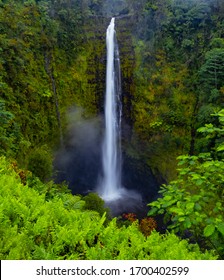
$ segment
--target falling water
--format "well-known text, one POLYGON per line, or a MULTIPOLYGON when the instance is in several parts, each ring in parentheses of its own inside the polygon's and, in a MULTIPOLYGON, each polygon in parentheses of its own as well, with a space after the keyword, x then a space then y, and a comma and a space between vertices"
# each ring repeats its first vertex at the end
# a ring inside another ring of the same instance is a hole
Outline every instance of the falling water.
POLYGON ((107 46, 107 61, 106 84, 105 109, 105 133, 103 145, 103 156, 102 160, 103 168, 103 177, 101 181, 100 191, 99 191, 102 197, 105 201, 111 201, 120 198, 122 192, 121 181, 121 117, 122 113, 121 98, 120 63, 118 45, 116 39, 115 28, 115 20, 116 19, 112 18, 107 30, 106 40, 107 46))
POLYGON ((120 65, 118 45, 116 39, 115 28, 115 20, 113 17, 107 30, 106 42, 107 44, 107 60, 106 83, 105 110, 105 134, 104 136, 102 156, 103 173, 98 190, 99 194, 110 208, 113 214, 115 215, 131 209, 132 210, 136 209, 142 206, 142 199, 140 194, 133 190, 128 190, 123 187, 121 183, 121 165, 122 160, 121 155, 121 119, 122 115, 121 90, 121 84, 120 65))

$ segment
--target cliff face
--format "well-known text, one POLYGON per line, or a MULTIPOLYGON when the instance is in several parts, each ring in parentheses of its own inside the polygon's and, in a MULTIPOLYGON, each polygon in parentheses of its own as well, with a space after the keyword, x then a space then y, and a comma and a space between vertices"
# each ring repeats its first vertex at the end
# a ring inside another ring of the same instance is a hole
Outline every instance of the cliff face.
MULTIPOLYGON (((85 193, 96 188, 101 170, 101 155, 102 151, 101 146, 104 131, 103 118, 104 110, 106 67, 106 30, 110 22, 111 18, 95 17, 91 17, 88 22, 85 28, 85 36, 83 44, 83 59, 87 62, 80 80, 82 91, 78 91, 79 100, 77 100, 84 110, 81 113, 77 122, 70 125, 67 136, 66 149, 59 152, 56 157, 55 166, 58 175, 57 179, 59 182, 65 180, 69 182, 70 188, 75 192, 85 193)), ((122 184, 125 188, 130 189, 138 190, 143 197, 145 204, 153 199, 157 195, 158 187, 158 183, 150 168, 146 163, 137 150, 132 154, 131 144, 134 118, 132 106, 135 93, 134 77, 135 63, 135 56, 132 33, 135 21, 133 17, 122 17, 115 20, 115 26, 119 48, 121 68, 123 112, 122 117, 122 137, 123 159, 122 184)), ((80 71, 78 63, 76 71, 80 71)))
POLYGON ((134 49, 133 36, 132 34, 135 23, 135 18, 132 16, 123 16, 116 18, 116 23, 117 37, 119 46, 120 54, 121 67, 122 83, 123 107, 124 121, 130 125, 134 124, 133 123, 132 106, 132 101, 134 93, 135 88, 134 81, 134 76, 133 78, 135 67, 135 53, 134 49))
MULTIPOLYGON (((98 112, 102 112, 104 108, 105 81, 106 75, 106 31, 111 19, 103 17, 91 17, 88 22, 85 29, 85 40, 83 48, 86 50, 86 55, 87 67, 85 73, 87 77, 87 90, 94 98, 96 100, 90 103, 96 106, 98 112)), ((125 17, 116 17, 115 24, 116 33, 119 47, 121 67, 122 85, 123 107, 124 118, 127 123, 131 123, 132 115, 132 98, 134 90, 134 82, 133 78, 135 63, 135 56, 132 33, 134 24, 134 18, 130 15, 125 17)))
MULTIPOLYGON (((145 68, 143 72, 138 68, 141 68, 141 50, 136 44, 136 40, 132 32, 137 29, 137 18, 134 16, 124 15, 116 18, 115 23, 116 34, 119 47, 121 69, 122 91, 122 103, 123 108, 122 117, 122 132, 123 156, 129 175, 131 174, 130 170, 134 171, 134 166, 138 165, 139 171, 143 174, 150 173, 152 165, 153 170, 160 182, 164 182, 164 178, 168 178, 175 168, 177 154, 174 150, 172 156, 164 153, 163 139, 155 128, 150 128, 150 123, 156 122, 155 116, 158 110, 158 100, 152 102, 152 108, 155 108, 156 113, 154 115, 151 110, 147 110, 148 102, 145 98, 145 93, 149 90, 149 86, 142 76, 149 78, 151 69, 145 68), (153 155, 153 149, 157 151, 153 155), (168 157, 168 165, 165 163, 168 157), (158 139, 157 144, 154 139, 158 139)), ((80 98, 84 98, 83 105, 88 115, 99 115, 103 114, 104 108, 105 85, 106 67, 106 31, 111 19, 102 17, 91 17, 85 30, 86 36, 84 46, 86 57, 87 66, 83 78, 86 79, 85 84, 85 90, 80 98)), ((163 100, 159 106, 163 106, 167 99, 165 95, 163 100)))

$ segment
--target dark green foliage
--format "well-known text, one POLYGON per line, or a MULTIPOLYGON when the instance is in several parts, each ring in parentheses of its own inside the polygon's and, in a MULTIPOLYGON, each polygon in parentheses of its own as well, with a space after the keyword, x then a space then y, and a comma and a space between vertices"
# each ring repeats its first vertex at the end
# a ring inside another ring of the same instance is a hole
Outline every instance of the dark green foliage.
POLYGON ((118 15, 126 12, 127 14, 128 12, 127 4, 126 2, 128 1, 122 0, 117 0, 109 1, 111 0, 106 0, 105 2, 104 0, 103 9, 104 15, 108 17, 118 16, 118 15))
MULTIPOLYGON (((65 128, 66 122, 66 110, 75 103, 78 105, 86 105, 86 96, 81 93, 87 94, 85 73, 86 69, 78 69, 79 61, 79 54, 83 49, 80 42, 83 38, 80 1, 72 1, 66 2, 56 1, 4 1, 0 7, 0 28, 1 32, 0 49, 1 56, 0 63, 1 76, 0 79, 1 99, 3 98, 7 105, 7 111, 12 112, 23 137, 21 145, 17 144, 17 157, 22 164, 27 163, 27 154, 29 154, 29 147, 42 145, 46 143, 53 147, 59 143, 60 135, 65 128), (82 86, 82 92, 79 91, 82 86)), ((96 103, 90 101, 89 94, 88 99, 93 105, 89 106, 91 113, 96 111, 94 107, 96 103)), ((6 147, 5 154, 10 153, 10 147, 6 147)))
MULTIPOLYGON (((196 129, 210 120, 210 113, 215 111, 223 102, 222 68, 223 30, 222 26, 223 14, 223 4, 219 1, 196 0, 188 1, 165 1, 161 0, 121 1, 51 1, 5 1, 0 4, 0 22, 1 38, 0 43, 1 97, 5 100, 8 112, 13 113, 17 125, 20 129, 22 138, 16 148, 16 156, 22 165, 26 164, 31 147, 40 146, 46 143, 51 147, 58 145, 63 136, 66 125, 66 112, 69 107, 75 105, 83 107, 87 116, 95 115, 102 110, 105 78, 105 43, 103 39, 109 19, 104 19, 100 16, 115 13, 127 16, 116 21, 116 25, 121 52, 124 113, 125 121, 132 126, 137 134, 133 139, 132 146, 136 149, 143 147, 141 154, 152 167, 157 170, 168 180, 175 177, 176 156, 189 151, 193 152, 197 136, 196 129), (168 165, 164 164, 169 153, 173 154, 168 165), (136 43, 133 50, 132 42, 136 43), (134 29, 133 36, 129 35, 134 29)), ((5 154, 9 153, 10 148, 6 147, 5 154)))
POLYGON ((42 147, 44 148, 37 148, 33 150, 30 154, 28 158, 28 170, 32 172, 34 175, 38 177, 43 181, 49 180, 52 176, 53 167, 52 164, 52 156, 46 148, 47 147, 42 147))
POLYGON ((214 88, 218 90, 219 89, 223 86, 224 72, 224 48, 216 48, 206 53, 206 58, 205 56, 206 61, 204 65, 201 68, 200 72, 201 80, 204 84, 205 87, 209 87, 208 90, 214 88))
POLYGON ((223 47, 223 1, 193 0, 189 1, 165 0, 149 1, 141 1, 142 6, 137 16, 136 30, 134 34, 135 40, 136 65, 134 69, 134 80, 135 88, 132 101, 132 119, 137 137, 133 137, 132 146, 141 151, 147 162, 153 168, 155 173, 159 172, 168 181, 176 178, 176 156, 190 152, 192 154, 201 150, 201 140, 196 141, 202 137, 195 130, 207 122, 212 122, 211 113, 217 112, 223 104, 223 47))
POLYGON ((1 100, 0 101, 0 153, 3 154, 7 154, 7 153, 12 156, 15 156, 17 152, 17 146, 21 136, 19 127, 15 121, 15 117, 11 112, 7 111, 5 105, 5 101, 1 100))
POLYGON ((200 101, 201 107, 199 110, 198 119, 200 124, 203 125, 207 122, 212 122, 211 114, 218 111, 221 107, 224 102, 223 94, 224 84, 223 79, 224 81, 224 49, 221 44, 222 40, 218 38, 213 40, 212 45, 221 46, 218 48, 214 48, 207 52, 205 56, 205 62, 200 69, 199 73, 200 77, 201 90, 200 95, 200 101))
POLYGON ((102 216, 106 211, 107 218, 109 218, 110 214, 110 209, 106 207, 105 208, 105 203, 101 197, 96 193, 89 193, 89 194, 85 196, 82 198, 85 202, 85 206, 84 209, 88 210, 92 210, 97 212, 102 216))

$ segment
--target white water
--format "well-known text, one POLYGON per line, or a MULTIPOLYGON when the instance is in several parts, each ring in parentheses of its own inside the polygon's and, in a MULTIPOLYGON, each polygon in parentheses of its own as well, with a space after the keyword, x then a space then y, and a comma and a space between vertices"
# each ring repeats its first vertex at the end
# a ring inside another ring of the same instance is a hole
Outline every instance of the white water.
POLYGON ((119 199, 121 197, 124 190, 121 186, 121 117, 121 95, 120 72, 120 67, 119 54, 118 47, 116 42, 115 25, 115 20, 116 19, 112 18, 107 30, 106 38, 107 48, 107 60, 106 83, 105 110, 105 133, 103 145, 103 155, 102 159, 103 169, 103 177, 100 184, 100 188, 99 192, 102 197, 105 201, 111 201, 119 199))

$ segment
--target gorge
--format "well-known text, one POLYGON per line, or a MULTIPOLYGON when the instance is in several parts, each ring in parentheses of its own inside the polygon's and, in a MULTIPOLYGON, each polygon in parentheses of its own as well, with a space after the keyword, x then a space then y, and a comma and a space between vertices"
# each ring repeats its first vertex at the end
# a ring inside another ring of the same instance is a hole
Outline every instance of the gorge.
MULTIPOLYGON (((129 157, 125 151, 125 146, 130 141, 129 136, 131 128, 125 122, 125 117, 122 112, 124 97, 122 94, 122 78, 123 74, 121 70, 118 43, 116 36, 115 25, 115 18, 112 18, 106 32, 107 49, 105 73, 106 78, 105 83, 104 119, 99 115, 96 119, 87 118, 81 119, 82 112, 78 109, 69 114, 69 118, 74 121, 69 126, 67 146, 60 151, 56 157, 55 166, 58 182, 66 181, 74 193, 86 194, 90 192, 98 192, 109 207, 114 215, 122 214, 124 212, 129 212, 136 211, 142 214, 147 212, 146 201, 151 201, 157 194, 158 184, 149 167, 145 166, 143 161, 129 157), (122 131, 122 127, 126 127, 126 131, 122 131), (102 142, 102 149, 100 144, 102 142)), ((123 56, 127 55, 123 51, 123 56)), ((121 60, 125 61, 124 56, 121 60)), ((127 95, 127 88, 125 90, 127 95)), ((128 41, 126 44, 126 50, 128 41)))
POLYGON ((1 259, 81 259, 120 259, 224 259, 224 192, 224 144, 224 0, 218 0, 68 0, 0 0, 0 199, 1 259), (106 29, 111 47, 106 46, 106 29), (115 28, 117 40, 113 41, 115 28), (160 218, 164 228, 159 227, 160 218), (108 206, 112 212, 110 216, 108 206))

